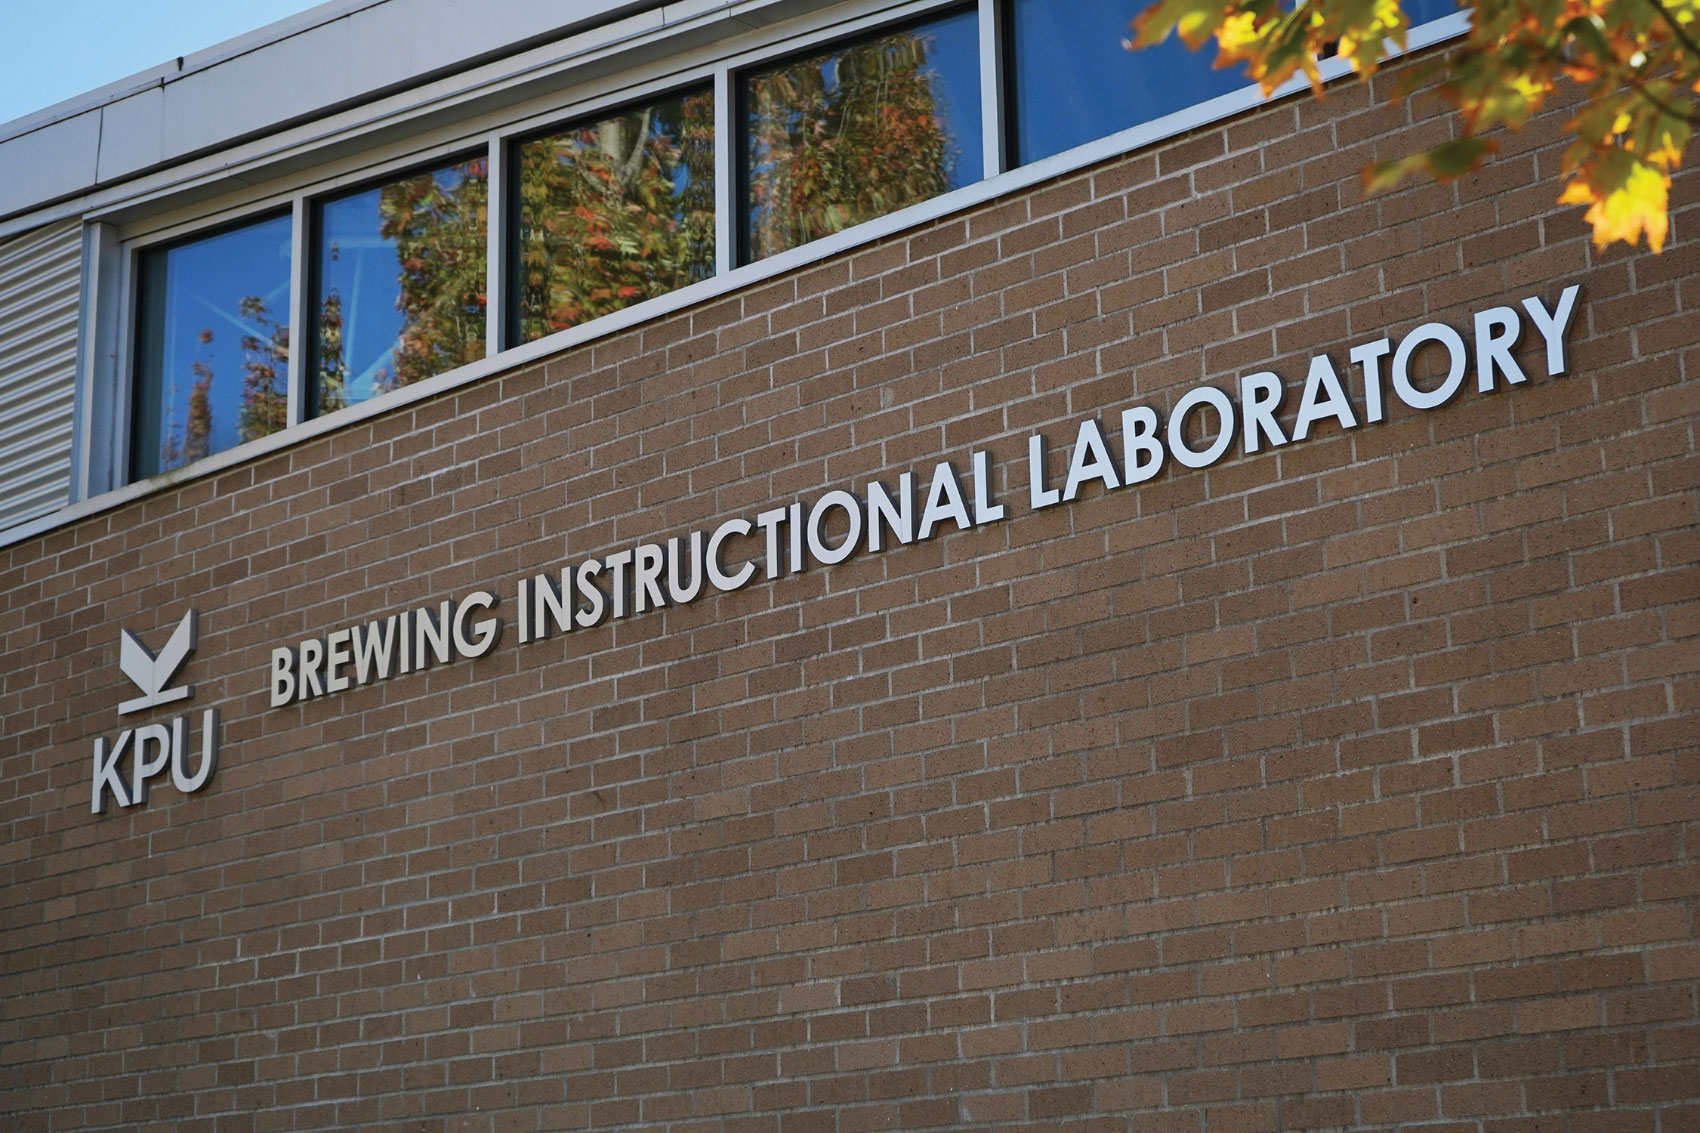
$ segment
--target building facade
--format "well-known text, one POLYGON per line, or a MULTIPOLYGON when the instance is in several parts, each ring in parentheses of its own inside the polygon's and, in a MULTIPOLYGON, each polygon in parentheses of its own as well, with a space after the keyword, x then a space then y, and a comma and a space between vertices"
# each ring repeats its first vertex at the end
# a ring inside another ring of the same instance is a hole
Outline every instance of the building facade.
MULTIPOLYGON (((342 0, 0 131, 0 378, 0 769, 0 1113, 13 1129, 488 1129, 1679 1130, 1700 1127, 1700 870, 1699 177, 1677 175, 1665 252, 1594 248, 1576 209, 1555 205, 1565 107, 1544 113, 1475 176, 1363 197, 1357 170, 1450 129, 1438 105, 1381 100, 1400 73, 1272 98, 1164 61, 1109 98, 1095 19, 1112 5, 727 2, 585 5, 568 20, 525 4, 342 0)), ((1441 51, 1462 18, 1431 11, 1410 46, 1441 51)))

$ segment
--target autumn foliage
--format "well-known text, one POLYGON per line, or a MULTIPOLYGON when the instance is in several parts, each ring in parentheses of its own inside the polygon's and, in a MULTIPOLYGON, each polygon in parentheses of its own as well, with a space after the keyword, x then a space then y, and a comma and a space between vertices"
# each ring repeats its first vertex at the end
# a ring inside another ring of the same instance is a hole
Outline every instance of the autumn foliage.
MULTIPOLYGON (((1430 81, 1458 112, 1457 136, 1426 151, 1371 166, 1364 173, 1365 186, 1378 190, 1420 170, 1445 179, 1471 171, 1496 147, 1490 131, 1501 126, 1520 129, 1564 81, 1580 86, 1583 105, 1567 125, 1573 140, 1563 157, 1563 202, 1585 205, 1597 246, 1645 239, 1656 253, 1667 238, 1670 177, 1690 137, 1695 106, 1690 95, 1700 87, 1700 0, 1474 0, 1469 36, 1445 54, 1413 70, 1400 87, 1401 96, 1430 81)), ((1267 93, 1297 74, 1321 90, 1317 59, 1338 52, 1363 76, 1374 74, 1388 40, 1403 47, 1409 23, 1399 0, 1311 0, 1295 6, 1283 0, 1160 0, 1136 20, 1137 45, 1156 43, 1175 33, 1194 48, 1215 37, 1220 67, 1243 61, 1267 93)))
POLYGON ((715 269, 713 98, 707 91, 660 101, 518 145, 518 340, 530 341, 709 277, 715 269))
MULTIPOLYGON (((279 431, 287 425, 287 370, 289 359, 289 327, 275 321, 262 298, 245 295, 238 300, 238 314, 244 330, 239 339, 242 352, 240 388, 237 394, 236 442, 245 442, 279 431)), ((224 447, 215 443, 215 367, 212 356, 216 336, 212 327, 204 327, 195 335, 196 349, 188 360, 192 380, 183 421, 175 418, 178 393, 175 382, 169 384, 164 400, 167 418, 163 423, 157 469, 165 471, 199 460, 224 447)))
POLYGON ((939 105, 928 69, 934 38, 921 28, 890 33, 819 56, 784 64, 747 78, 748 114, 745 157, 748 174, 747 242, 750 259, 762 258, 947 192, 958 153, 946 125, 947 108, 939 105))
POLYGON ((327 212, 320 223, 332 231, 320 266, 326 277, 313 319, 314 369, 313 411, 322 414, 480 359, 486 352, 488 161, 480 157, 432 170, 420 171, 344 199, 334 228, 327 212), (366 269, 394 279, 393 288, 368 285, 366 326, 356 327, 360 266, 331 277, 330 267, 344 260, 338 234, 352 237, 351 257, 367 255, 366 269), (372 326, 386 327, 394 320, 394 337, 374 352, 372 326), (369 304, 386 290, 388 311, 377 317, 369 304), (360 329, 366 344, 357 357, 349 344, 360 329), (352 289, 347 296, 336 283, 338 278, 352 289))
POLYGON ((398 263, 398 308, 405 317, 394 355, 394 369, 376 384, 376 392, 410 384, 485 356, 487 283, 488 162, 480 157, 457 166, 449 177, 426 172, 385 186, 380 196, 381 236, 394 244, 398 263))

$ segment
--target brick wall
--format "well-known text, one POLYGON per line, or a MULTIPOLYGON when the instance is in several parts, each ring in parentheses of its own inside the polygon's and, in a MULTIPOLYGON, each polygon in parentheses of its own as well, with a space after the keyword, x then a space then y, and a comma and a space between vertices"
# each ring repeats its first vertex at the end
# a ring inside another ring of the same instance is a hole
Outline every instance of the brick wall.
POLYGON ((1672 244, 1662 256, 1593 250, 1575 210, 1554 207, 1558 115, 1535 123, 1478 177, 1360 200, 1360 165, 1445 131, 1341 86, 1104 165, 0 551, 0 1108, 10 1129, 877 1129, 1700 1129, 1696 922, 1700 648, 1698 176, 1678 179, 1672 244), (954 457, 994 455, 1008 520, 524 646, 509 631, 491 655, 274 710, 266 699, 271 647, 490 584, 510 603, 519 576, 954 457), (1533 381, 1344 433, 1325 421, 1304 444, 1229 459, 1035 513, 1024 507, 1026 436, 1067 440, 1080 419, 1272 367, 1296 385, 1311 355, 1571 285, 1583 286, 1566 373, 1533 381), (200 644, 181 676, 223 714, 221 766, 206 790, 89 814, 92 743, 120 732, 119 627, 158 647, 189 605, 201 609, 200 644))

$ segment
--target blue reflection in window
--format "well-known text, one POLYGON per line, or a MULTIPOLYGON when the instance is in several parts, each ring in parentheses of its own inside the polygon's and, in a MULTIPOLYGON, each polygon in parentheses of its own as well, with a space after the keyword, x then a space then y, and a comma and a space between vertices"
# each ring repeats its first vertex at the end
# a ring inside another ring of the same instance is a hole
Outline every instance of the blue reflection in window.
MULTIPOLYGON (((1133 36, 1132 21, 1149 4, 1111 0, 1012 0, 1010 54, 1013 62, 1015 159, 1018 164, 1031 162, 1251 85, 1244 64, 1216 70, 1214 41, 1193 52, 1174 35, 1160 45, 1129 51, 1121 43, 1133 36)), ((1406 13, 1412 28, 1460 10, 1454 0, 1406 0, 1406 13)))
POLYGON ((1456 0, 1404 0, 1404 9, 1410 27, 1414 28, 1453 14, 1461 10, 1456 0))
POLYGON ((1028 163, 1249 85, 1243 65, 1227 70, 1215 70, 1213 44, 1194 53, 1174 37, 1161 44, 1131 52, 1121 45, 1132 36, 1131 21, 1144 7, 1121 0, 1013 0, 1011 46, 1015 94, 1014 139, 1017 163, 1028 163))
POLYGON ((326 413, 485 357, 487 162, 480 158, 410 175, 322 203, 317 210, 312 309, 314 355, 312 373, 313 413, 326 413))
POLYGON ((142 254, 139 263, 137 346, 131 436, 131 464, 133 477, 144 479, 283 428, 287 421, 289 346, 288 314, 291 259, 291 219, 285 214, 142 254))

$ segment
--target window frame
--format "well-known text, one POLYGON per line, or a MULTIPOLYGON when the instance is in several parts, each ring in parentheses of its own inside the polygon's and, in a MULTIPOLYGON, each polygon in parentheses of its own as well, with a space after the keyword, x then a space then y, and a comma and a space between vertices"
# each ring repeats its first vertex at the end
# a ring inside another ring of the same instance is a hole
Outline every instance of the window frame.
MULTIPOLYGON (((1254 81, 1169 112, 1038 158, 1022 162, 1020 137, 1021 119, 1019 103, 1022 91, 1016 77, 1019 48, 1015 9, 1020 0, 989 0, 996 5, 1001 22, 998 43, 1000 76, 1003 80, 1000 103, 1000 142, 1010 168, 1021 168, 1094 145, 1103 139, 1141 132, 1144 127, 1160 122, 1173 123, 1149 141, 1172 136, 1245 110, 1240 104, 1246 91, 1259 89, 1254 81), (1222 113, 1212 113, 1215 104, 1225 101, 1232 108, 1222 113)), ((1215 57, 1215 47, 1208 43, 1192 52, 1203 63, 1210 64, 1215 57)), ((1139 59, 1139 51, 1130 51, 1129 58, 1139 59)), ((1129 12, 1136 15, 1139 9, 1130 7, 1129 12)), ((1260 93, 1255 103, 1265 102, 1260 93)))
MULTIPOLYGON (((246 447, 262 437, 239 442, 194 461, 145 475, 138 470, 139 433, 143 426, 138 414, 141 343, 144 321, 142 307, 144 295, 142 261, 147 254, 162 254, 252 226, 287 217, 291 219, 290 295, 286 313, 293 318, 297 246, 294 236, 292 207, 274 207, 248 212, 222 222, 131 248, 126 260, 125 321, 128 328, 127 373, 123 383, 122 456, 118 464, 130 483, 165 477, 226 451, 246 447)), ((297 377, 293 343, 285 392, 286 406, 293 406, 293 388, 297 377)), ((271 436, 286 432, 290 426, 286 415, 286 425, 271 436)))

